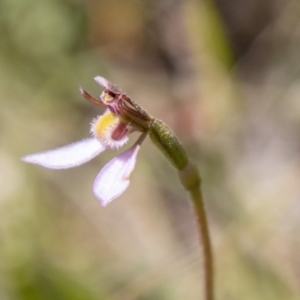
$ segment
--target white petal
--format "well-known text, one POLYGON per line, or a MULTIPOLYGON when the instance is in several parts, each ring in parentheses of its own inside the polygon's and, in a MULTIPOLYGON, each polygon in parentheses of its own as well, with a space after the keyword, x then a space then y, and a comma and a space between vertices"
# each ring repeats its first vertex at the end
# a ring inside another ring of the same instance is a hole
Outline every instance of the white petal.
POLYGON ((104 78, 100 76, 96 76, 95 78, 94 76, 94 80, 100 85, 106 88, 110 88, 109 87, 110 82, 104 78))
POLYGON ((96 76, 95 78, 94 76, 94 80, 100 85, 113 92, 114 93, 119 94, 123 93, 122 92, 118 87, 108 80, 100 76, 96 76))
POLYGON ((87 138, 89 139, 82 140, 63 147, 48 151, 29 155, 23 157, 22 160, 25 162, 37 164, 47 168, 56 169, 64 169, 78 166, 90 160, 96 156, 100 153, 106 149, 94 138, 87 138))
POLYGON ((102 206, 106 206, 110 202, 122 194, 126 190, 130 183, 129 178, 130 175, 134 169, 136 163, 136 159, 138 152, 140 148, 140 144, 136 143, 130 148, 113 159, 106 164, 97 176, 94 182, 93 189, 95 195, 100 201, 102 206))

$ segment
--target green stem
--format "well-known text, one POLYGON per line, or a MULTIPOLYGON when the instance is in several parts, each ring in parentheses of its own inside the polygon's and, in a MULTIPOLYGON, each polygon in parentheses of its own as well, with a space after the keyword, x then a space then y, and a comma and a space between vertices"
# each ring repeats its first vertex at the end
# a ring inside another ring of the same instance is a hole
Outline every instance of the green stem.
POLYGON ((200 187, 189 191, 191 199, 194 205, 194 209, 196 217, 197 224, 200 236, 202 243, 204 263, 204 269, 205 291, 205 300, 214 300, 214 286, 213 279, 214 275, 213 268, 213 258, 210 239, 206 214, 203 200, 201 191, 200 187))
POLYGON ((161 121, 153 118, 149 127, 149 134, 151 139, 158 147, 165 156, 178 171, 179 178, 186 191, 190 193, 191 199, 194 205, 194 209, 203 250, 205 291, 205 300, 213 300, 214 298, 213 294, 214 288, 213 275, 213 258, 206 214, 202 197, 201 188, 201 179, 197 168, 194 164, 190 162, 180 142, 171 129, 161 121))
POLYGON ((185 189, 189 192, 194 208, 198 230, 203 251, 204 271, 204 282, 205 300, 214 300, 214 287, 213 258, 211 245, 207 219, 203 199, 201 189, 201 179, 197 167, 193 164, 189 162, 184 169, 179 171, 179 177, 181 182, 185 189))

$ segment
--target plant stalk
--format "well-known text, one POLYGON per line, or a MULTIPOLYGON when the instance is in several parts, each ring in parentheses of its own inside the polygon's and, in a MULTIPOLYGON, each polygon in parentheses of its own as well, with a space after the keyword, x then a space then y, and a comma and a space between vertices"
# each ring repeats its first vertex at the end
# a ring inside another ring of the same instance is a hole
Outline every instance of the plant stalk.
POLYGON ((194 207, 194 211, 196 216, 196 220, 201 242, 202 242, 203 255, 204 267, 204 283, 205 295, 204 300, 214 300, 214 286, 213 277, 214 279, 213 260, 212 250, 209 232, 207 219, 203 200, 201 190, 199 185, 199 187, 189 191, 191 199, 193 203, 194 207))

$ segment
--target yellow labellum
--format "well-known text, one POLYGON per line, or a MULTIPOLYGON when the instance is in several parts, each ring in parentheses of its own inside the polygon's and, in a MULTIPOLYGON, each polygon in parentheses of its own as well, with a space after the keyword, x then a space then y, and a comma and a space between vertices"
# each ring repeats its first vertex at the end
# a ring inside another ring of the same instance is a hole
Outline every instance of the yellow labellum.
POLYGON ((93 132, 96 138, 97 137, 102 136, 104 132, 108 130, 109 128, 113 126, 114 127, 115 122, 119 123, 118 117, 114 115, 113 115, 109 110, 105 112, 94 124, 93 132))
POLYGON ((99 140, 101 144, 107 148, 117 149, 123 146, 128 140, 126 125, 122 122, 120 117, 115 115, 108 109, 103 115, 98 117, 99 118, 94 119, 91 125, 91 132, 95 138, 99 140))

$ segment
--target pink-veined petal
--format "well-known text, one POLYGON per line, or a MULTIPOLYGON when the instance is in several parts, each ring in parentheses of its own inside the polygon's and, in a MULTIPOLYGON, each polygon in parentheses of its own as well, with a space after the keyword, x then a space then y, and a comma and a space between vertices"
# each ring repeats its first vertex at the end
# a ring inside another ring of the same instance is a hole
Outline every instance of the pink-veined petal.
POLYGON ((43 152, 33 154, 22 157, 22 160, 25 162, 37 164, 47 168, 56 169, 65 169, 78 166, 90 160, 106 149, 94 138, 89 138, 68 145, 66 146, 43 152))
POLYGON ((113 200, 122 194, 128 187, 130 182, 129 178, 131 174, 135 167, 137 155, 140 148, 141 143, 147 134, 143 134, 133 146, 127 150, 123 152, 114 158, 106 164, 97 176, 94 182, 93 189, 95 195, 100 201, 102 206, 105 206, 113 200))

